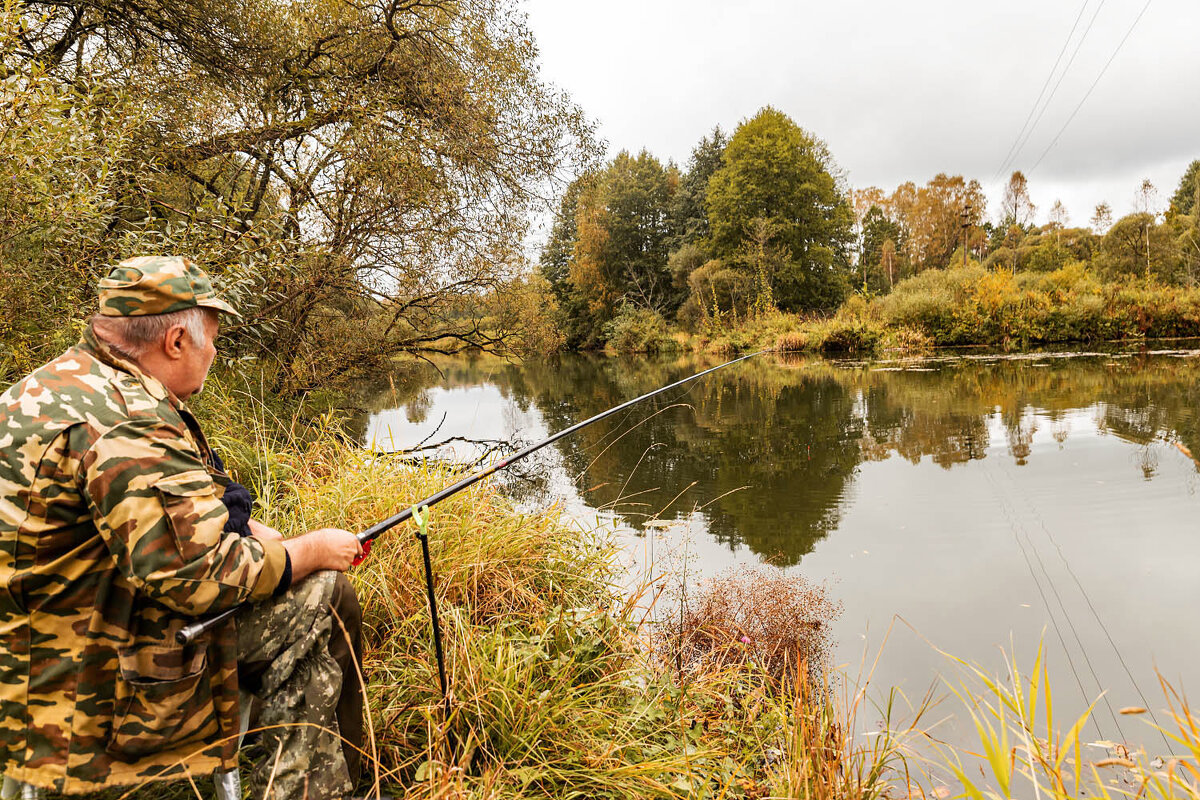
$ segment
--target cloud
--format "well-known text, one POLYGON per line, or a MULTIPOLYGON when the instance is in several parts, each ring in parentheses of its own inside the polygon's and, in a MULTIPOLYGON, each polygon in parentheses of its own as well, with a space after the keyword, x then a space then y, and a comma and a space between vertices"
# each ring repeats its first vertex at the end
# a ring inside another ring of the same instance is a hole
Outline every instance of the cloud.
MULTIPOLYGON (((825 140, 854 185, 890 188, 906 180, 924 182, 941 171, 978 178, 998 202, 994 179, 1066 41, 1058 72, 1075 55, 1047 109, 1013 165, 1028 172, 1035 199, 1051 190, 1065 201, 1075 221, 1086 222, 1096 201, 1107 198, 1121 213, 1143 177, 1151 177, 1168 197, 1187 163, 1200 152, 1200 50, 1190 41, 1200 25, 1200 4, 1190 0, 1154 0, 1084 105, 1043 159, 1043 153, 1095 80, 1145 4, 1142 0, 1059 2, 1017 0, 1001 5, 928 0, 905 4, 860 1, 821 5, 751 0, 736 4, 709 0, 613 0, 602 5, 533 0, 525 6, 543 55, 544 77, 566 89, 597 121, 612 150, 648 148, 661 158, 685 163, 693 145, 716 124, 729 129, 764 105, 773 105, 825 140)), ((1041 203, 1047 211, 1055 196, 1041 203)))

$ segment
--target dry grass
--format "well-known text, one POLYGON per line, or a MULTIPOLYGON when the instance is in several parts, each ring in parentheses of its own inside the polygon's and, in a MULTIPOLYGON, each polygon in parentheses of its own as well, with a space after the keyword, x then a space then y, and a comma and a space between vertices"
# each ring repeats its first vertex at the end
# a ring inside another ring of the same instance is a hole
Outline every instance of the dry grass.
POLYGON ((799 672, 820 681, 828 652, 830 625, 840 613, 840 604, 829 599, 826 589, 809 583, 802 575, 785 573, 771 566, 739 567, 700 584, 699 591, 680 598, 679 614, 670 613, 656 639, 668 662, 674 664, 680 675, 704 674, 733 665, 753 664, 781 686, 794 680, 799 672))

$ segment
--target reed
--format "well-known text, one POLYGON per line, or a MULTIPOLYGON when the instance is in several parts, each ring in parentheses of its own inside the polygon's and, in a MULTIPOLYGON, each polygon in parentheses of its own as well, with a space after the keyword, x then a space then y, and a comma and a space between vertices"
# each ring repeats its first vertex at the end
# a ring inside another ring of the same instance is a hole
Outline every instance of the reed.
MULTIPOLYGON (((1051 678, 1041 646, 1028 672, 1023 672, 1015 656, 1006 656, 1006 675, 994 677, 977 666, 951 657, 965 675, 955 683, 946 682, 971 722, 979 745, 978 749, 938 747, 935 756, 927 762, 931 773, 949 774, 954 790, 947 788, 944 794, 976 800, 992 800, 1003 797, 1033 797, 1057 800, 1082 797, 1103 800, 1119 798, 1159 798, 1163 800, 1196 800, 1200 795, 1200 723, 1184 696, 1160 678, 1169 723, 1160 726, 1147 717, 1141 730, 1144 742, 1162 741, 1172 752, 1150 755, 1144 747, 1131 747, 1119 742, 1087 742, 1081 737, 1096 704, 1075 719, 1055 720, 1051 678)), ((1139 717, 1148 711, 1144 708, 1127 708, 1120 713, 1139 717)))

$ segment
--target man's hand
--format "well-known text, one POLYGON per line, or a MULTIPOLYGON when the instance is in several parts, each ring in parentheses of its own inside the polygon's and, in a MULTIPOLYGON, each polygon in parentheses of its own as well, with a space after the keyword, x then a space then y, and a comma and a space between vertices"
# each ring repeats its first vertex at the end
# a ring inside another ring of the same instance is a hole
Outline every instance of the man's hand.
POLYGON ((266 541, 278 541, 283 539, 282 533, 254 519, 250 519, 248 523, 251 534, 256 538, 266 541))
POLYGON ((316 571, 323 569, 347 570, 362 553, 362 547, 356 535, 341 529, 328 528, 316 530, 292 539, 284 540, 283 545, 287 551, 291 560, 293 581, 297 581, 316 571))

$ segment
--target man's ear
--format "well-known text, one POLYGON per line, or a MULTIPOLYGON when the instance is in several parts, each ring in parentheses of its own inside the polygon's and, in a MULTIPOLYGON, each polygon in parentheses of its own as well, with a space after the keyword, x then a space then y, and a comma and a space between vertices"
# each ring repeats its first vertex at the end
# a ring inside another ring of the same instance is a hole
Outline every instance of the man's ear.
POLYGON ((183 340, 188 334, 186 328, 182 326, 173 326, 168 329, 164 335, 164 352, 167 357, 174 360, 183 357, 183 340))

